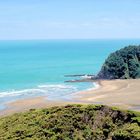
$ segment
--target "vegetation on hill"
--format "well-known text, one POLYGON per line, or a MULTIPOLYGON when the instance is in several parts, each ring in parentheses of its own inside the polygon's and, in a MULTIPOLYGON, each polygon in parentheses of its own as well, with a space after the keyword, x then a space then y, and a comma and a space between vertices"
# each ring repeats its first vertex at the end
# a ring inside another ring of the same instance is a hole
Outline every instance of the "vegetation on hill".
POLYGON ((106 60, 102 67, 100 72, 99 73, 97 77, 101 79, 133 79, 140 78, 140 46, 128 46, 113 53, 109 55, 109 56, 106 60))
POLYGON ((46 109, 42 109, 38 110, 33 109, 27 112, 15 114, 11 116, 5 117, 0 119, 0 140, 19 140, 23 139, 28 140, 108 140, 140 140, 140 113, 138 113, 127 111, 121 111, 118 109, 105 106, 101 105, 96 106, 94 105, 69 105, 61 107, 54 107, 46 109))

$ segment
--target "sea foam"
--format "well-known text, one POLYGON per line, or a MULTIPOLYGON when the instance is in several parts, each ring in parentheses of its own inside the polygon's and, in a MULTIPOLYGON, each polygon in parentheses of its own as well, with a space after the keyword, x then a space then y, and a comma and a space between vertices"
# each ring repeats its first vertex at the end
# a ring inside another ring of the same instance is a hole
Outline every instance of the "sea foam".
MULTIPOLYGON (((72 94, 82 90, 83 87, 83 90, 87 89, 87 90, 89 89, 83 86, 84 83, 80 83, 80 85, 76 84, 45 84, 39 85, 34 88, 19 90, 15 90, 0 92, 0 100, 1 104, 6 104, 8 102, 17 101, 15 100, 23 99, 32 98, 36 97, 45 96, 50 100, 72 100, 74 94, 72 94)), ((99 87, 98 86, 98 84, 94 83, 89 87, 95 88, 99 87)), ((90 86, 86 86, 88 87, 90 86)))

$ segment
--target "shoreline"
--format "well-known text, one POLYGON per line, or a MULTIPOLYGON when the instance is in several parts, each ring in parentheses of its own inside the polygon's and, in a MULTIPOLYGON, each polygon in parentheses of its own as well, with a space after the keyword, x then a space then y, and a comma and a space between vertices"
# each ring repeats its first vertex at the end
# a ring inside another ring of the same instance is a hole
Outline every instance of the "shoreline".
POLYGON ((1 111, 0 112, 0 116, 4 116, 19 112, 23 112, 28 110, 31 109, 38 108, 36 109, 43 108, 44 108, 56 106, 61 106, 69 104, 101 104, 111 106, 115 106, 124 109, 128 109, 133 110, 140 111, 140 93, 139 89, 140 83, 140 79, 129 79, 125 80, 104 80, 98 81, 98 84, 97 88, 91 88, 85 91, 81 91, 76 93, 73 93, 73 96, 72 101, 55 100, 57 101, 48 100, 46 96, 42 97, 38 97, 20 100, 7 104, 7 108, 1 111))

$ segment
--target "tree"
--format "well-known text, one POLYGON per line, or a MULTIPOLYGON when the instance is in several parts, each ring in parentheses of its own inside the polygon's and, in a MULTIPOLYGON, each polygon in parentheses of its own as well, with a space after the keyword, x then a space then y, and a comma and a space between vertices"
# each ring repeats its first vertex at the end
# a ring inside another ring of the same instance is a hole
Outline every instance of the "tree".
POLYGON ((101 70, 97 76, 98 78, 103 79, 127 79, 134 78, 132 79, 139 78, 140 78, 140 46, 129 46, 127 47, 126 47, 109 55, 109 56, 105 61, 105 62, 102 67, 101 70))

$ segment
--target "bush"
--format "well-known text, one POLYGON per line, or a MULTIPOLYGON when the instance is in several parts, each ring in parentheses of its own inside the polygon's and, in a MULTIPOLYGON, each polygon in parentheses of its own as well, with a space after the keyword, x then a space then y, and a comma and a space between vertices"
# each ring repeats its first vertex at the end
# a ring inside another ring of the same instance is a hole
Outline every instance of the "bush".
POLYGON ((31 110, 25 113, 21 113, 6 117, 0 119, 0 140, 6 140, 8 139, 13 140, 17 139, 36 140, 99 140, 112 139, 116 140, 120 139, 133 139, 138 140, 140 137, 140 130, 139 121, 140 113, 136 112, 128 111, 123 111, 105 106, 101 105, 69 105, 62 107, 54 107, 46 109, 35 110, 31 110))

